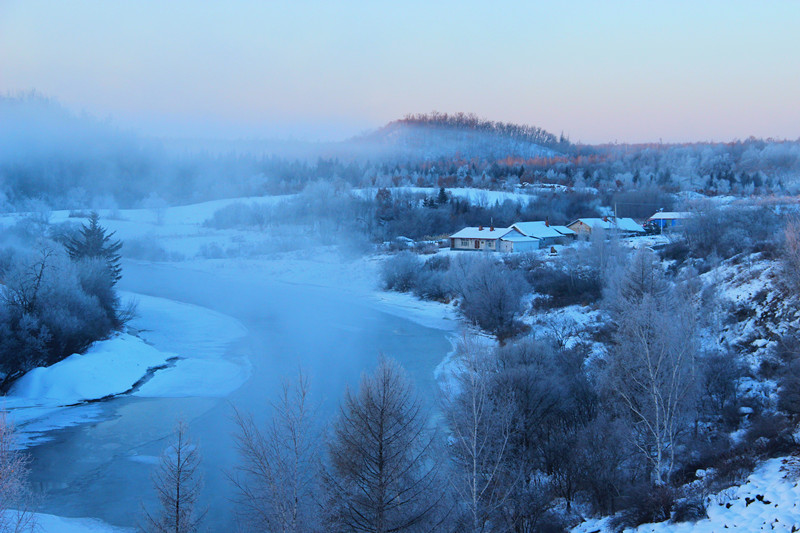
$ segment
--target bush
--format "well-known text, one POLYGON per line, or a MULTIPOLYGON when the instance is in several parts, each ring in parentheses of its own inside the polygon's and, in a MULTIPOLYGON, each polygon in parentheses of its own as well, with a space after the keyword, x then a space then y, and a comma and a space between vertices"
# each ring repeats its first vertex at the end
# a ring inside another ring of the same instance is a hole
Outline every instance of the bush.
POLYGON ((526 272, 526 277, 537 293, 547 296, 547 298, 537 300, 537 306, 555 308, 579 304, 585 305, 597 302, 601 298, 603 285, 598 271, 590 266, 566 266, 562 268, 550 265, 542 265, 526 272))
POLYGON ((126 240, 125 245, 122 251, 125 258, 147 261, 161 262, 172 261, 179 261, 185 259, 181 253, 168 251, 158 242, 154 235, 149 238, 142 238, 126 240))
POLYGON ((751 416, 750 425, 745 435, 745 440, 760 454, 772 456, 793 451, 797 447, 793 434, 793 426, 783 414, 758 412, 751 416))
POLYGON ((401 292, 407 292, 413 289, 416 285, 418 275, 422 266, 421 261, 418 256, 411 252, 404 251, 386 260, 381 267, 381 278, 384 290, 393 290, 401 292))
POLYGON ((235 202, 219 209, 213 213, 212 217, 204 222, 204 226, 219 229, 229 229, 253 227, 264 228, 273 217, 273 211, 270 206, 253 203, 235 202))
POLYGON ((640 490, 635 491, 630 506, 613 517, 609 522, 609 526, 616 531, 621 531, 627 528, 633 528, 642 524, 662 522, 671 518, 671 511, 675 502, 675 497, 672 489, 664 484, 657 486, 643 486, 640 490))
POLYGON ((671 521, 676 523, 683 522, 696 522, 707 517, 707 510, 704 496, 700 494, 695 494, 688 497, 680 499, 675 503, 671 521))
POLYGON ((511 337, 520 331, 520 325, 517 321, 517 317, 522 311, 522 297, 531 289, 521 272, 507 269, 493 257, 470 257, 462 256, 454 264, 450 272, 452 285, 461 297, 461 309, 465 317, 502 340, 511 337))

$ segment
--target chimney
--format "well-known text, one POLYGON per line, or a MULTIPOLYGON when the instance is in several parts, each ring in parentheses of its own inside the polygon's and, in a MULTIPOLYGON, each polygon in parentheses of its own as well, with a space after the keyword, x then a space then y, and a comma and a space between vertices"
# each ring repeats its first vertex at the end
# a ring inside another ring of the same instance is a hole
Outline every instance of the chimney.
POLYGON ((484 230, 483 229, 483 227, 481 224, 478 229, 480 231, 484 230))
POLYGON ((493 232, 494 231, 494 227, 492 224, 490 227, 490 232, 493 232))
POLYGON ((546 227, 550 227, 549 220, 549 218, 546 218, 545 223, 546 227))
POLYGON ((604 216, 603 219, 604 222, 608 222, 608 217, 606 216, 604 216))

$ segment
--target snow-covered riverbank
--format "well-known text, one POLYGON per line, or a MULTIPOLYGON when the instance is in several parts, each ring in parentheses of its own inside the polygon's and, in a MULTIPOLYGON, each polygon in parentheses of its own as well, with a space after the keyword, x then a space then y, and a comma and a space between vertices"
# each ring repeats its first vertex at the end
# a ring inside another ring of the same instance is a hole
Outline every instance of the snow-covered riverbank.
POLYGON ((17 429, 18 446, 26 447, 43 442, 46 432, 95 419, 99 411, 94 402, 124 394, 146 397, 173 397, 177 396, 222 397, 239 387, 248 377, 250 364, 245 354, 230 354, 226 351, 232 342, 246 334, 245 328, 236 320, 208 309, 155 297, 124 293, 123 297, 137 300, 139 316, 131 322, 129 330, 136 334, 122 333, 107 340, 96 342, 83 354, 75 354, 52 366, 33 369, 17 381, 3 400, 3 405, 17 429))

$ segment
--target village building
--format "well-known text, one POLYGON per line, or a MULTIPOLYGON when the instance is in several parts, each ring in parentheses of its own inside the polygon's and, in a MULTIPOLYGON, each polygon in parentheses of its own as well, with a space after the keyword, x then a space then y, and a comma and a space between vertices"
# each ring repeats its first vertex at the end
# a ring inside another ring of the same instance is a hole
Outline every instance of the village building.
POLYGON ((551 225, 552 228, 558 232, 564 237, 563 242, 568 242, 576 239, 577 235, 575 232, 566 226, 555 225, 551 225))
POLYGON ((512 227, 509 232, 500 238, 500 251, 509 253, 534 251, 542 247, 541 242, 537 239, 523 234, 512 227))
POLYGON ((540 248, 549 247, 556 244, 562 244, 564 235, 555 229, 546 221, 533 221, 531 222, 520 222, 514 223, 511 227, 524 235, 538 240, 540 248))
POLYGON ((601 217, 603 218, 581 218, 567 225, 567 228, 579 235, 590 235, 593 229, 600 228, 609 231, 617 232, 623 235, 630 235, 645 234, 645 229, 631 218, 601 217))
POLYGON ((673 230, 681 229, 687 220, 693 215, 688 212, 669 212, 659 211, 652 216, 645 222, 645 226, 656 231, 673 230))
POLYGON ((478 250, 499 251, 499 246, 500 238, 511 230, 508 228, 499 228, 479 226, 480 227, 467 227, 450 236, 450 246, 451 250, 478 250))
POLYGON ((509 252, 515 252, 535 250, 539 248, 539 240, 526 236, 512 228, 499 228, 479 226, 480 227, 467 227, 449 237, 451 250, 509 252))

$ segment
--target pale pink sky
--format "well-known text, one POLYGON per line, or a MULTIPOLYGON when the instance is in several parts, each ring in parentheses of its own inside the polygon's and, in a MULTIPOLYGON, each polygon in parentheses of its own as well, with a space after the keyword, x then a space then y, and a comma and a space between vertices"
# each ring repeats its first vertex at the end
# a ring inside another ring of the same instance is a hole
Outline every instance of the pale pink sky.
POLYGON ((35 89, 78 111, 83 110, 153 134, 181 136, 343 138, 410 113, 471 111, 485 118, 537 125, 583 142, 725 140, 752 136, 800 138, 800 2, 716 0, 699 2, 611 1, 518 2, 422 1, 388 2, 138 1, 0 1, 0 93, 35 89))

